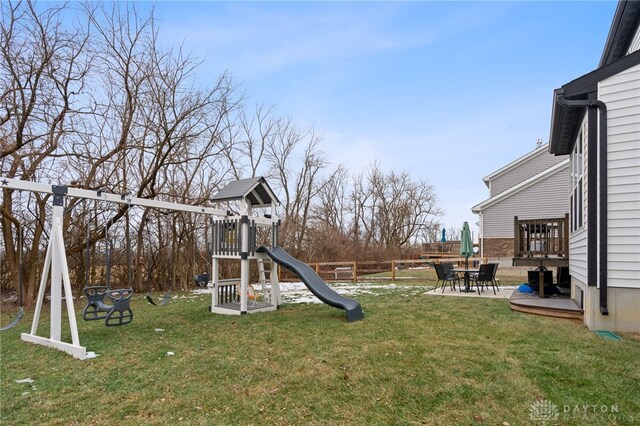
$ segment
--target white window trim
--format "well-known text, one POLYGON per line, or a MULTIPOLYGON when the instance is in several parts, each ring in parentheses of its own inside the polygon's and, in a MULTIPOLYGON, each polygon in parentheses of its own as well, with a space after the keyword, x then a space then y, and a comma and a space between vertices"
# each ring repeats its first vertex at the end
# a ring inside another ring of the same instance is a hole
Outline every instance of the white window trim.
POLYGON ((585 123, 579 134, 571 156, 571 186, 570 201, 571 233, 575 233, 581 230, 585 227, 584 212, 585 212, 584 197, 584 147, 587 131, 585 123))

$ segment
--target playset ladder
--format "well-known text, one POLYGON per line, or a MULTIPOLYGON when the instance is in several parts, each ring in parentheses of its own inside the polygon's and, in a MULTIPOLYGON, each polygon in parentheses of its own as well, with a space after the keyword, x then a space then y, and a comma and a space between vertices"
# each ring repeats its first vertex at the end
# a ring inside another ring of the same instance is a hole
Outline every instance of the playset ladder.
POLYGON ((257 261, 259 277, 259 283, 261 287, 264 300, 265 303, 270 304, 271 302, 271 272, 271 262, 269 259, 259 258, 258 257, 257 261), (265 269, 265 263, 268 263, 269 269, 265 269))
POLYGON ((280 289, 278 273, 278 265, 270 258, 266 256, 256 258, 258 266, 259 278, 259 284, 261 285, 264 297, 266 303, 278 306, 282 303, 280 289))

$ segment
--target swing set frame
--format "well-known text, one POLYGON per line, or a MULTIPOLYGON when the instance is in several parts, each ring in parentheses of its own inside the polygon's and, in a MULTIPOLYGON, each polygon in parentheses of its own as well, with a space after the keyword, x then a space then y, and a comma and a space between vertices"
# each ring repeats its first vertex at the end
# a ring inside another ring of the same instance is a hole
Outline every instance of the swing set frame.
POLYGON ((52 200, 53 205, 52 210, 50 236, 47 247, 43 271, 40 282, 33 319, 30 332, 21 334, 21 340, 28 342, 54 348, 67 353, 78 359, 86 359, 87 354, 86 347, 81 346, 77 326, 73 297, 64 241, 63 226, 64 204, 66 197, 70 197, 139 206, 149 208, 201 214, 218 217, 226 217, 231 214, 225 210, 129 196, 128 194, 117 194, 69 187, 15 179, 0 178, 0 187, 21 191, 28 191, 53 195, 52 200), (38 335, 38 328, 47 285, 50 280, 50 319, 49 336, 38 335), (62 341, 62 301, 64 297, 71 337, 71 342, 62 341))

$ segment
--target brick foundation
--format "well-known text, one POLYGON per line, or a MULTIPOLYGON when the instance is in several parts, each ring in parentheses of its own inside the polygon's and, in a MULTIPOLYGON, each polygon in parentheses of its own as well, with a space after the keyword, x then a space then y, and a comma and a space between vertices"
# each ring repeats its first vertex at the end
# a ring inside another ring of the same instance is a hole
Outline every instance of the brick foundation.
POLYGON ((484 244, 484 250, 483 257, 494 258, 513 258, 514 254, 514 238, 485 238, 481 240, 484 244))

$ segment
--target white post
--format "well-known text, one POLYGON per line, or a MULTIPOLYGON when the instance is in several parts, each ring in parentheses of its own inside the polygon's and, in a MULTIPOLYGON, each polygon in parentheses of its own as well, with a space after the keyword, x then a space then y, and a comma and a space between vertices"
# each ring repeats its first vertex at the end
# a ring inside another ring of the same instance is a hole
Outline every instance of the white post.
POLYGON ((79 346, 79 335, 78 333, 73 300, 73 296, 69 272, 68 264, 64 247, 63 232, 62 233, 63 225, 62 218, 58 218, 56 227, 57 237, 61 251, 60 267, 62 274, 62 282, 64 287, 64 291, 68 317, 72 340, 72 344, 75 346, 79 346))
POLYGON ((212 308, 219 304, 218 296, 219 290, 219 259, 215 258, 215 253, 212 259, 212 280, 213 284, 212 295, 212 308))
MULTIPOLYGON (((281 306, 282 302, 279 281, 279 265, 274 261, 270 258, 271 264, 271 273, 270 280, 271 278, 272 296, 272 303, 277 306, 281 306)), ((271 211, 272 220, 277 222, 278 218, 276 214, 276 204, 272 202, 271 211)), ((277 242, 278 236, 272 234, 273 245, 275 246, 277 242)), ((272 227, 272 232, 279 232, 279 227, 277 226, 272 227)))
POLYGON ((50 302, 50 339, 56 341, 61 341, 61 322, 62 300, 62 287, 61 283, 62 273, 61 267, 62 259, 65 255, 64 250, 64 243, 58 240, 57 226, 63 214, 63 206, 53 206, 52 225, 50 237, 53 247, 52 252, 51 275, 50 302))
MULTIPOLYGON (((479 229, 480 227, 479 232, 480 252, 480 257, 483 258, 484 256, 484 230, 483 215, 481 211, 479 214, 479 224, 480 222, 479 229)), ((513 238, 516 238, 515 234, 513 238)))

